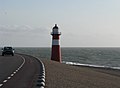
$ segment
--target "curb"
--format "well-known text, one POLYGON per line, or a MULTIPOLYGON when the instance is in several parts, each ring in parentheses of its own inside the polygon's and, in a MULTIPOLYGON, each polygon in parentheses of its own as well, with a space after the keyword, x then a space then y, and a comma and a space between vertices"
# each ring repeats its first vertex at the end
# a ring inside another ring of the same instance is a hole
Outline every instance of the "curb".
POLYGON ((32 56, 35 58, 36 58, 36 61, 37 59, 40 64, 40 68, 41 66, 40 71, 41 69, 40 74, 39 76, 38 74, 38 78, 36 86, 38 88, 44 88, 45 86, 45 67, 43 63, 39 58, 32 56))

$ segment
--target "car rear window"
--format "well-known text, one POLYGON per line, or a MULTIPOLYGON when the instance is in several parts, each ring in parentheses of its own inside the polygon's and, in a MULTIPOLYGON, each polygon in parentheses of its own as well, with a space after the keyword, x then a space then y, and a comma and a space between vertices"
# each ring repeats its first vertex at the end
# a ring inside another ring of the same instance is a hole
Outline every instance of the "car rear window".
POLYGON ((12 47, 4 47, 4 50, 12 50, 12 47))

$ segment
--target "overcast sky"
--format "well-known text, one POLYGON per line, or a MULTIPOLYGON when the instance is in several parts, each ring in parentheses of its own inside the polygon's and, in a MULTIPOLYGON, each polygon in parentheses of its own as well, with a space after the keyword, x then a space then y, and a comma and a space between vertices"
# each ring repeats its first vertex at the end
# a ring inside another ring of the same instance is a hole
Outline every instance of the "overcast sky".
POLYGON ((51 47, 51 37, 50 33, 52 29, 53 25, 57 23, 59 27, 59 29, 62 33, 61 38, 61 46, 64 47, 104 47, 109 46, 116 47, 120 47, 120 0, 0 0, 0 47, 4 46, 9 45, 16 47, 46 47, 51 47))

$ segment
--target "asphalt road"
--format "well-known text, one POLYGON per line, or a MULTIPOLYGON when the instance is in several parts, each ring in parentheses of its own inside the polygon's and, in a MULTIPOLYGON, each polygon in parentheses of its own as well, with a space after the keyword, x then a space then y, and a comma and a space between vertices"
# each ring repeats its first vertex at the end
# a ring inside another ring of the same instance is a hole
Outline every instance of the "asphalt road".
POLYGON ((0 88, 35 88, 36 85, 36 81, 40 72, 40 63, 33 57, 25 55, 17 55, 17 54, 14 56, 0 56, 0 88))

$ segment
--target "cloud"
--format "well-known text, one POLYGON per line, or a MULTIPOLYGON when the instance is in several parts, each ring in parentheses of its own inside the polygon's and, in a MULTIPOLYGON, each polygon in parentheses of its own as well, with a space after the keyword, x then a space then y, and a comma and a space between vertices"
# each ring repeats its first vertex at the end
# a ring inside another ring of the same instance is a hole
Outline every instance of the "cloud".
POLYGON ((1 46, 7 45, 20 46, 48 46, 50 42, 50 37, 51 39, 50 33, 48 29, 43 27, 34 27, 27 25, 0 25, 0 34, 1 46))
POLYGON ((0 32, 5 33, 20 33, 18 34, 23 33, 34 33, 32 34, 43 33, 41 34, 46 33, 48 32, 48 29, 46 28, 38 27, 34 27, 27 25, 0 25, 0 32))
POLYGON ((14 32, 25 31, 30 29, 31 28, 25 25, 20 26, 16 25, 0 25, 0 32, 14 32))

